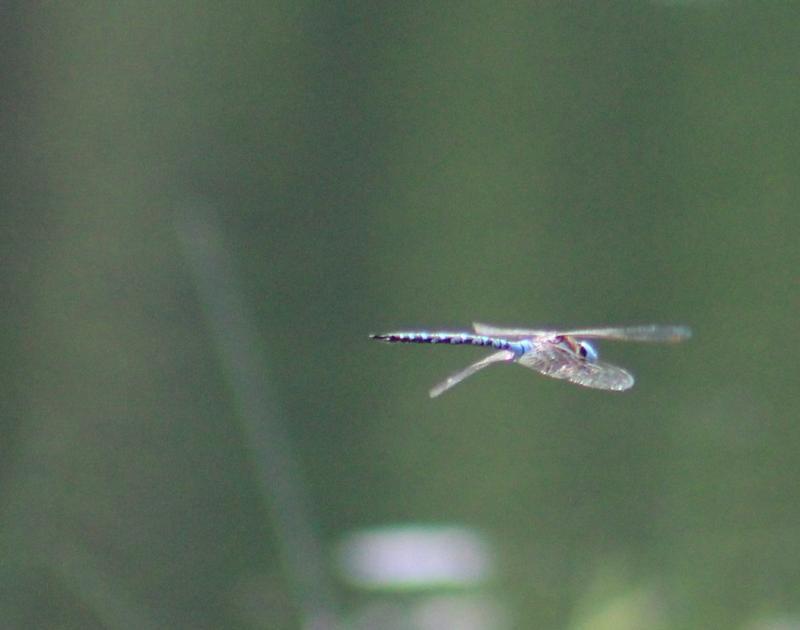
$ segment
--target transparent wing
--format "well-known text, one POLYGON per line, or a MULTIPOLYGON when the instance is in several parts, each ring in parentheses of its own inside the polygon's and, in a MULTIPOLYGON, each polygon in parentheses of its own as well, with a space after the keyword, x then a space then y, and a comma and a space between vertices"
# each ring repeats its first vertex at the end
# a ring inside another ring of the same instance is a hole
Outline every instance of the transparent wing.
POLYGON ((473 321, 473 329, 478 335, 494 336, 506 339, 521 338, 526 338, 544 336, 554 336, 560 334, 554 330, 540 330, 528 329, 508 328, 498 327, 473 321))
POLYGON ((688 327, 680 326, 645 325, 641 326, 579 329, 558 333, 561 335, 572 336, 587 339, 603 339, 623 341, 652 342, 679 342, 688 339, 691 335, 691 331, 688 327))
POLYGON ((688 339, 691 335, 691 331, 688 327, 680 326, 651 325, 620 327, 592 328, 569 330, 543 330, 502 328, 475 322, 473 326, 475 332, 482 335, 502 337, 506 339, 527 338, 542 336, 570 336, 587 339, 602 339, 624 341, 653 342, 678 342, 688 339))
POLYGON ((619 367, 600 361, 592 363, 588 362, 557 346, 537 346, 535 350, 522 355, 518 360, 520 364, 550 377, 567 380, 586 387, 605 390, 622 391, 629 389, 634 383, 634 377, 627 371, 619 367))
POLYGON ((462 381, 476 372, 495 362, 512 360, 515 354, 507 349, 499 352, 492 354, 449 377, 446 380, 432 388, 429 393, 431 398, 436 397, 462 381))

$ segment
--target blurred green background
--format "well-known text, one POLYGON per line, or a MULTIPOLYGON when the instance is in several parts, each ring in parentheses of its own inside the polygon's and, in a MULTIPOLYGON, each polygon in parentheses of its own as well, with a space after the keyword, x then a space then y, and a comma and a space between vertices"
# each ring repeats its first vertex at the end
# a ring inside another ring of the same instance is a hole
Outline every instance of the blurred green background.
POLYGON ((800 161, 800 6, 797 2, 418 3, 293 2, 5 4, 3 10, 3 280, 4 292, 1 503, 0 626, 11 628, 323 628, 308 621, 274 491, 275 478, 243 416, 234 375, 225 361, 225 321, 214 323, 182 241, 186 215, 215 227, 234 274, 238 316, 252 323, 247 350, 264 362, 264 417, 287 441, 263 439, 296 469, 285 474, 306 503, 305 526, 320 548, 317 590, 332 594, 342 627, 383 627, 356 621, 371 601, 394 602, 397 594, 363 592, 348 583, 333 558, 342 537, 364 528, 409 523, 456 524, 479 531, 493 550, 494 576, 477 589, 503 613, 494 628, 800 628, 800 435, 797 364, 800 161), (625 395, 588 390, 505 366, 490 369, 433 401, 427 388, 482 354, 477 348, 388 347, 368 341, 367 333, 418 328, 462 329, 473 320, 530 327, 644 323, 688 324, 696 336, 683 346, 605 345, 600 353, 637 374, 637 386, 625 395))

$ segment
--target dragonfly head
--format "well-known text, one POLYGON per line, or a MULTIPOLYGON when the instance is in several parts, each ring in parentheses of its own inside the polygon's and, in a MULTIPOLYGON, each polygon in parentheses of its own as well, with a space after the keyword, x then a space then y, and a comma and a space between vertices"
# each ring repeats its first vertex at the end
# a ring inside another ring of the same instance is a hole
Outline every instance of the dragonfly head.
POLYGON ((589 363, 595 363, 598 359, 598 354, 596 350, 592 345, 585 341, 578 341, 578 354, 589 363))

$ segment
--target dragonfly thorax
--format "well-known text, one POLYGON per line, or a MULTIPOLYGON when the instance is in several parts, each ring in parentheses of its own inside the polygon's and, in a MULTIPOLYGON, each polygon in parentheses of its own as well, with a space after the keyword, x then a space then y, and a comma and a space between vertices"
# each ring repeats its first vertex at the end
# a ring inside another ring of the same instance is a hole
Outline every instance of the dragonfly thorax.
POLYGON ((554 342, 589 363, 596 363, 598 359, 598 354, 593 345, 585 341, 579 341, 574 337, 567 335, 559 335, 554 338, 554 342))

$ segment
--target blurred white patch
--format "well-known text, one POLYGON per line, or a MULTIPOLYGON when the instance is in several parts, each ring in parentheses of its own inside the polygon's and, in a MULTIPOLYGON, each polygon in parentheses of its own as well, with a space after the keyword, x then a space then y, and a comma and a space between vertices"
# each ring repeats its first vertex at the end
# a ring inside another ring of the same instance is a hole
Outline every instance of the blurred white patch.
POLYGON ((346 537, 339 547, 337 555, 338 568, 345 580, 355 586, 365 589, 395 590, 426 589, 446 587, 469 587, 486 581, 493 573, 492 555, 485 538, 470 528, 454 526, 434 526, 415 525, 387 527, 356 532, 346 537))

